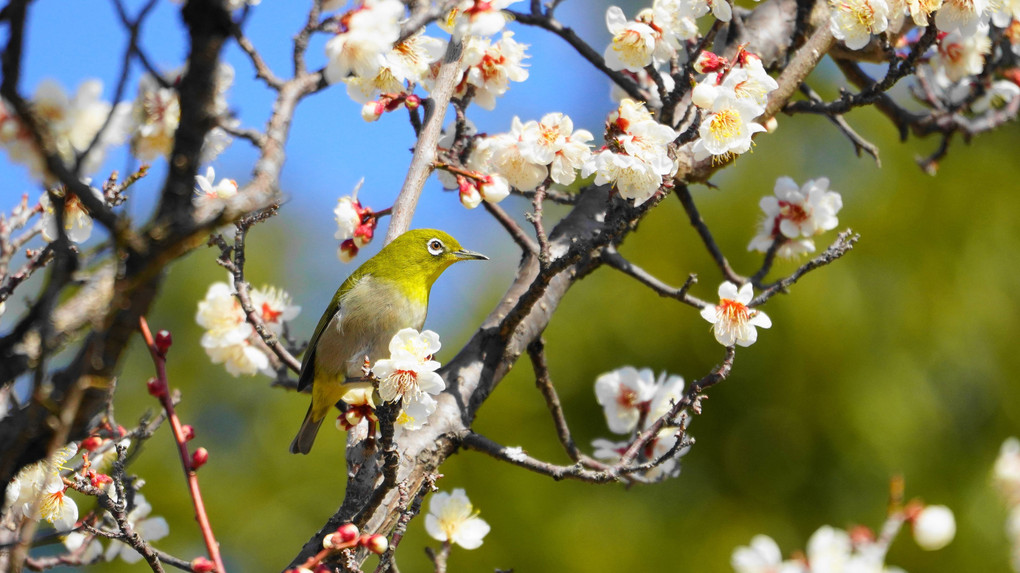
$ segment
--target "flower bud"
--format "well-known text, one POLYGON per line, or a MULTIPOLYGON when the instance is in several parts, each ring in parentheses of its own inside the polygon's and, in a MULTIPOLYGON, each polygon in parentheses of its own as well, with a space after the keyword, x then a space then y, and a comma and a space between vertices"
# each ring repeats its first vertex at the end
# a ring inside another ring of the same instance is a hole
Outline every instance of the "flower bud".
POLYGON ((154 340, 155 347, 158 354, 165 356, 172 344, 172 334, 167 330, 161 330, 156 333, 154 340))
POLYGON ((190 563, 192 570, 196 573, 210 573, 216 570, 215 564, 206 557, 201 556, 196 558, 190 563))
POLYGON ((420 96, 413 94, 408 95, 405 101, 405 105, 408 109, 413 111, 418 108, 421 104, 421 100, 420 96))
POLYGON ((922 549, 930 551, 941 549, 947 545, 953 540, 956 530, 955 519, 953 513, 948 507, 940 505, 931 505, 924 508, 913 521, 913 532, 915 540, 922 549))
POLYGON ((358 255, 359 248, 352 239, 347 239, 342 242, 338 250, 338 257, 342 262, 347 263, 354 259, 358 255))
POLYGON ((385 104, 377 101, 370 101, 363 106, 361 113, 362 118, 367 122, 373 122, 379 119, 379 118, 385 110, 385 104))
POLYGON ((388 541, 385 536, 378 534, 373 534, 371 535, 363 535, 360 539, 359 544, 376 554, 382 554, 388 549, 388 541))
POLYGON ((206 464, 209 458, 209 454, 207 449, 203 447, 200 447, 192 454, 191 467, 192 470, 196 470, 206 464))
POLYGON ((359 537, 359 529, 352 523, 347 523, 342 525, 337 529, 336 534, 340 543, 349 543, 358 539, 359 537))
POLYGON ((166 396, 167 390, 166 384, 156 378, 150 378, 147 383, 147 388, 150 395, 159 398, 166 396))
POLYGON ((333 549, 334 547, 333 540, 337 533, 331 533, 324 536, 322 541, 322 545, 324 549, 333 549))
POLYGON ((90 452, 93 452, 101 446, 104 442, 103 438, 96 436, 92 436, 85 439, 81 442, 81 448, 90 452))
POLYGON ((183 437, 185 442, 192 440, 195 436, 195 432, 193 426, 189 425, 183 425, 182 428, 183 437))
POLYGON ((722 71, 728 64, 727 59, 708 51, 702 51, 698 57, 694 64, 694 69, 699 73, 708 73, 722 71))

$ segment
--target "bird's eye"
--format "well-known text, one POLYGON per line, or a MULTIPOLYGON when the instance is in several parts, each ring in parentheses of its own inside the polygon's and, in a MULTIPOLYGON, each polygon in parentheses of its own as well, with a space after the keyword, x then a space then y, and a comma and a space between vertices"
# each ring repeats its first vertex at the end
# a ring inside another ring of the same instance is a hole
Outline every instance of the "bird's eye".
POLYGON ((427 248, 430 254, 434 256, 440 255, 443 251, 443 243, 439 239, 433 238, 427 242, 427 248))

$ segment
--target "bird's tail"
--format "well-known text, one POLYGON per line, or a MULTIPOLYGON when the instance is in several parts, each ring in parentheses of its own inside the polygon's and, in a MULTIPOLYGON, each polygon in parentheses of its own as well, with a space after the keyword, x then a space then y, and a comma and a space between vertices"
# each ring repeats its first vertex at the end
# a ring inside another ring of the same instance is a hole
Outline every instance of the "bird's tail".
POLYGON ((314 419, 312 406, 310 405, 308 411, 300 428, 290 447, 290 452, 295 453, 308 454, 313 444, 318 431, 325 417, 321 417, 317 420, 314 419))

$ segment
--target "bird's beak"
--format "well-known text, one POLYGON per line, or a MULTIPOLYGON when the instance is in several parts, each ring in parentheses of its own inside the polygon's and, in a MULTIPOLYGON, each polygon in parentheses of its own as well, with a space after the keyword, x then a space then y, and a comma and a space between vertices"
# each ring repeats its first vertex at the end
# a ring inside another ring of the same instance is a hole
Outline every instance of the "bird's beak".
POLYGON ((454 255, 460 260, 489 260, 489 257, 479 253, 463 249, 451 253, 454 255))

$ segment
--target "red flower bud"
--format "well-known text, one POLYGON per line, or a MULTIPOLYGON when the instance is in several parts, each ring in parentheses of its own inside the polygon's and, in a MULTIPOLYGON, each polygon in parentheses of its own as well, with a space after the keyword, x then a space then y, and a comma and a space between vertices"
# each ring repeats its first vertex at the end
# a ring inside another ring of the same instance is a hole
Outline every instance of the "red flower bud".
POLYGON ((405 103, 407 109, 411 110, 415 110, 420 106, 421 102, 421 97, 412 94, 407 97, 405 103))
POLYGON ((182 428, 183 437, 185 442, 192 440, 195 436, 195 432, 193 426, 189 425, 183 425, 182 428))
POLYGON ((90 452, 93 452, 97 449, 103 444, 104 440, 97 436, 92 436, 85 439, 81 442, 81 448, 90 452))
POLYGON ((192 470, 197 470, 202 466, 206 464, 209 458, 209 454, 207 449, 203 447, 200 447, 192 454, 191 467, 192 470))
POLYGON ((167 330, 161 330, 156 333, 154 341, 155 347, 158 354, 165 356, 172 344, 172 334, 167 330))
POLYGON ((195 558, 190 565, 195 573, 210 573, 215 571, 215 564, 206 557, 201 556, 195 558))
POLYGON ((385 536, 378 534, 373 534, 371 535, 366 535, 361 537, 359 543, 370 551, 376 554, 382 554, 388 549, 388 541, 385 536))
POLYGON ((156 378, 150 378, 147 384, 147 388, 150 395, 159 398, 166 396, 167 392, 166 384, 156 378))
POLYGON ((358 539, 359 537, 359 529, 352 523, 347 523, 340 526, 337 530, 335 539, 341 543, 349 543, 358 539))

